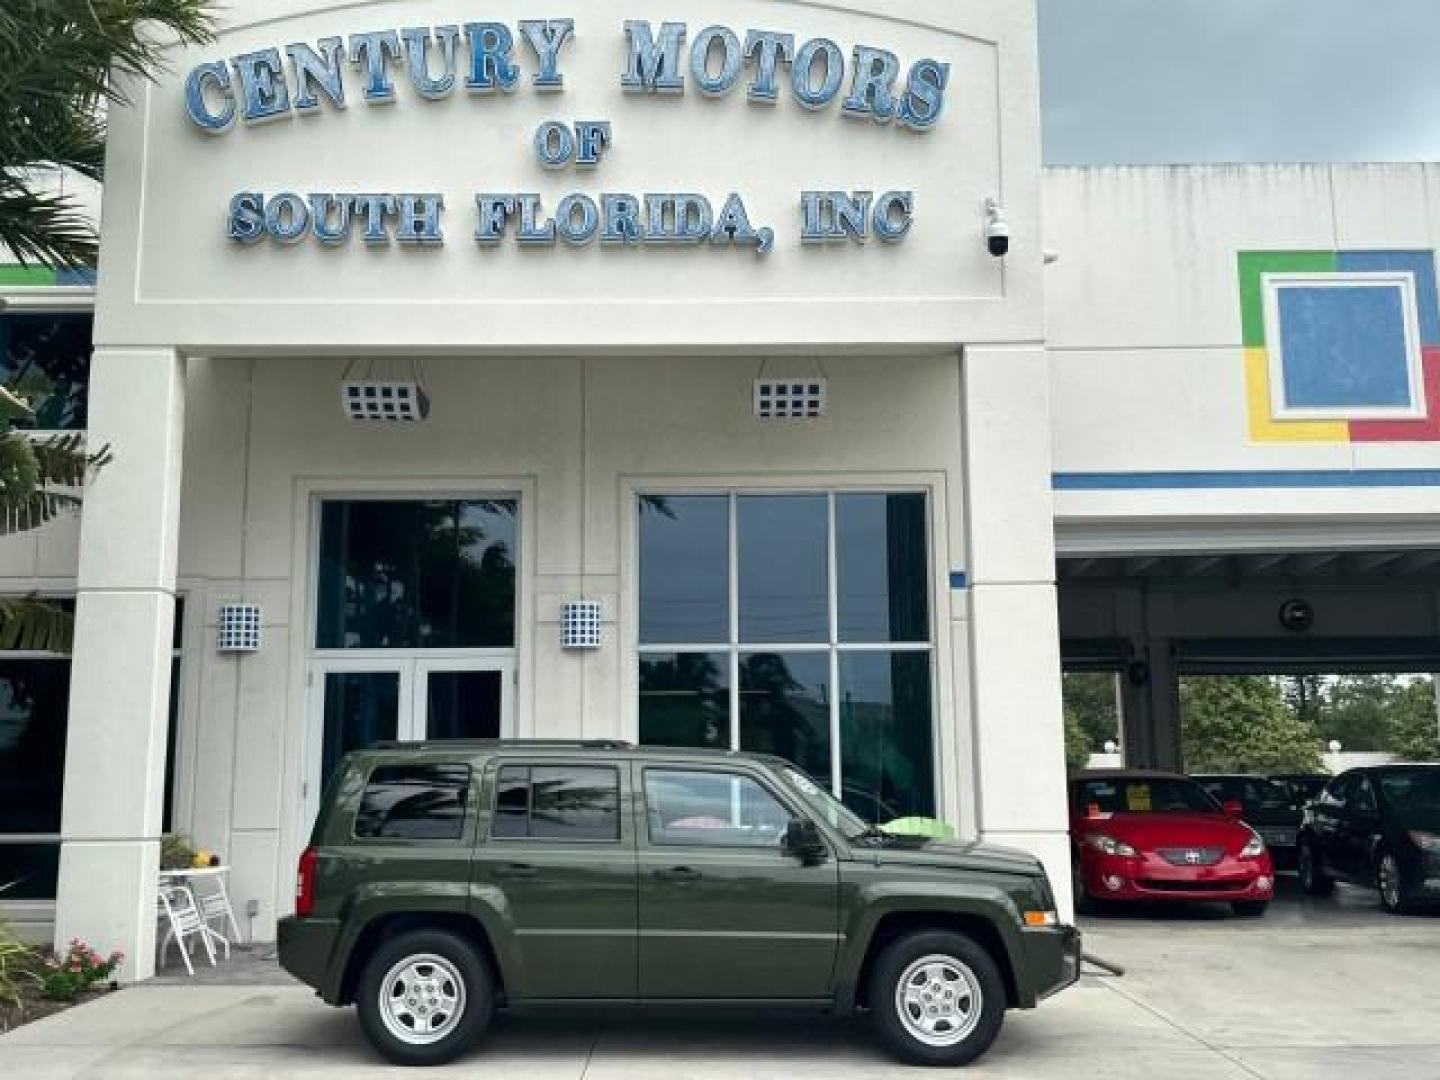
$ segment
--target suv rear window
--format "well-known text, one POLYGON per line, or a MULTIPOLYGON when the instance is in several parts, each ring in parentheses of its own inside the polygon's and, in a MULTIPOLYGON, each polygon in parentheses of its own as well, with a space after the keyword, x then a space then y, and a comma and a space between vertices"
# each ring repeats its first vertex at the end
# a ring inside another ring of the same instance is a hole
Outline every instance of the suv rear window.
POLYGON ((523 839, 601 841, 617 841, 620 837, 619 796, 619 774, 617 768, 586 766, 538 766, 508 765, 499 770, 492 836, 499 839, 523 839))
POLYGON ((432 840, 456 840, 462 837, 470 780, 470 767, 458 764, 425 764, 376 768, 371 774, 357 814, 354 831, 357 838, 432 840))

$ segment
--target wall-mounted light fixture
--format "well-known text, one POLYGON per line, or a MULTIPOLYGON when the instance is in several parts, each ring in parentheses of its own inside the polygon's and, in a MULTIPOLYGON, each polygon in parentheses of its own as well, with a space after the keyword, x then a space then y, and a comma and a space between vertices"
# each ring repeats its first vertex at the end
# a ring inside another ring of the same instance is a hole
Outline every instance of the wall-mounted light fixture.
POLYGON ((828 378, 808 376, 802 378, 780 379, 755 379, 754 384, 754 400, 753 409, 755 417, 762 420, 812 420, 825 416, 828 404, 828 378))
POLYGON ((350 365, 342 378, 340 389, 342 409, 350 420, 360 422, 417 423, 427 419, 430 411, 430 400, 425 388, 418 362, 411 361, 408 377, 379 377, 372 361, 362 376, 357 372, 358 360, 350 365))
POLYGON ((261 609, 259 605, 248 603, 226 603, 218 606, 217 651, 224 653, 254 653, 261 648, 261 609))
POLYGON ((561 613, 561 648, 570 651, 599 650, 603 645, 602 622, 602 606, 600 602, 589 600, 564 602, 561 613))

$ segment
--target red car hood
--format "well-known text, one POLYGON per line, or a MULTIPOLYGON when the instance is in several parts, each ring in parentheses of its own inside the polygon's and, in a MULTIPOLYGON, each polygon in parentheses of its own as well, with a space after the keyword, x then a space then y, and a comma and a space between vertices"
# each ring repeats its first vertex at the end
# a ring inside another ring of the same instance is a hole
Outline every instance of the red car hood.
POLYGON ((1222 847, 1229 853, 1236 853, 1253 835, 1248 827, 1222 814, 1166 812, 1118 813, 1080 819, 1075 824, 1076 839, 1089 833, 1101 833, 1125 842, 1141 850, 1153 850, 1160 847, 1222 847))

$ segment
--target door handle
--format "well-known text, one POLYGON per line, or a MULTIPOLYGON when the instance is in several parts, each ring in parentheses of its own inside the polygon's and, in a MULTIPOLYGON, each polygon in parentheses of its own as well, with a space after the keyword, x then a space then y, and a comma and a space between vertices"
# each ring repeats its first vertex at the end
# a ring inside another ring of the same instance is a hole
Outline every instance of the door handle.
POLYGON ((682 866, 654 871, 654 876, 661 880, 680 883, 693 882, 701 879, 701 872, 689 867, 682 866))
POLYGON ((523 878, 533 878, 539 875, 539 869, 535 866, 527 864, 512 863, 499 866, 496 871, 497 877, 510 879, 523 878))

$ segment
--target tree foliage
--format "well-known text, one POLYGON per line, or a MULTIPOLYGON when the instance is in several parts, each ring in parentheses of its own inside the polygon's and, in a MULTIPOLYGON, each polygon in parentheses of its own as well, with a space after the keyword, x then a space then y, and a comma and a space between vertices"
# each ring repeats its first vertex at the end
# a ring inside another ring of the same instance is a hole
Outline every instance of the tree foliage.
POLYGON ((1067 769, 1072 772, 1084 769, 1088 763, 1091 753, 1091 737, 1081 724, 1074 710, 1067 706, 1064 711, 1064 721, 1065 751, 1067 769))
POLYGON ((1182 724, 1182 753, 1186 769, 1193 772, 1309 772, 1321 769, 1321 744, 1317 731, 1288 707, 1278 680, 1263 676, 1182 678, 1180 689, 1182 724))
POLYGON ((1064 675, 1063 686, 1066 720, 1067 760, 1074 760, 1070 751, 1072 739, 1078 756, 1083 746, 1083 756, 1078 757, 1079 767, 1083 767, 1090 754, 1102 752, 1106 743, 1113 740, 1119 743, 1121 736, 1121 720, 1117 700, 1116 675, 1111 672, 1069 672, 1064 675))
POLYGON ((68 195, 55 193, 36 183, 36 170, 62 169, 98 180, 103 172, 106 103, 124 103, 126 77, 151 77, 163 64, 164 35, 189 44, 210 41, 213 27, 207 0, 5 0, 0 6, 0 242, 19 263, 69 268, 94 266, 99 245, 92 224, 68 195))
POLYGON ((1408 682, 1398 690, 1387 718, 1386 728, 1387 750, 1404 762, 1440 762, 1440 716, 1437 712, 1434 680, 1422 678, 1408 682))

